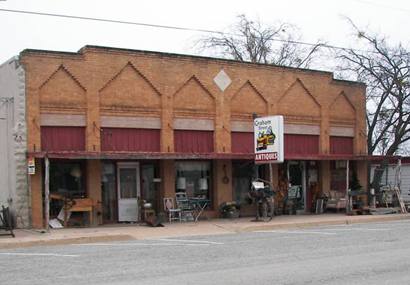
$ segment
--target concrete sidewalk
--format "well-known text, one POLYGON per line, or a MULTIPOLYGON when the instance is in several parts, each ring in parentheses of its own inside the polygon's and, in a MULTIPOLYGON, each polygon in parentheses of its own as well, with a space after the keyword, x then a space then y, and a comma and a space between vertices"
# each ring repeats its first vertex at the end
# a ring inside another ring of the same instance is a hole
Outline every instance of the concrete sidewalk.
POLYGON ((196 222, 175 222, 171 224, 165 222, 164 227, 157 227, 155 228, 139 224, 123 225, 123 224, 85 228, 52 229, 48 232, 43 231, 19 229, 15 231, 16 237, 6 236, 0 236, 0 249, 25 247, 41 245, 53 245, 79 243, 104 242, 126 240, 137 240, 169 237, 192 236, 224 234, 229 234, 259 230, 308 227, 324 225, 334 225, 360 223, 381 222, 399 220, 410 219, 410 214, 375 215, 357 216, 347 216, 343 214, 325 214, 321 215, 278 216, 269 222, 252 222, 252 217, 235 219, 231 220, 227 219, 219 219, 207 220, 196 222))

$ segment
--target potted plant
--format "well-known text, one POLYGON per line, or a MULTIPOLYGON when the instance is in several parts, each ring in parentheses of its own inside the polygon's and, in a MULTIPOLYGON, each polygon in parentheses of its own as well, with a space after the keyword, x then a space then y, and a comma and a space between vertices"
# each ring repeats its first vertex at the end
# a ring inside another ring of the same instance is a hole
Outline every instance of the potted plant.
POLYGON ((230 201, 232 202, 225 202, 220 205, 219 208, 220 213, 223 218, 239 218, 240 210, 239 212, 240 208, 239 204, 234 201, 230 201))

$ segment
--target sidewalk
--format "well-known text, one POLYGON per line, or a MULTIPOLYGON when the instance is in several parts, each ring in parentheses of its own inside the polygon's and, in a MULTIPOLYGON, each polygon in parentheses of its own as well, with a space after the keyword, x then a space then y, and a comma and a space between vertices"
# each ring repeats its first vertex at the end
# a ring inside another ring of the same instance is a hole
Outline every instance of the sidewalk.
POLYGON ((168 237, 191 236, 229 234, 259 230, 308 227, 324 225, 334 225, 360 223, 381 222, 399 220, 410 219, 410 214, 375 215, 357 216, 347 216, 343 214, 325 214, 321 215, 279 216, 268 222, 252 222, 250 217, 231 220, 227 219, 217 219, 200 221, 196 223, 192 222, 181 223, 175 222, 171 224, 165 222, 164 227, 158 227, 154 228, 139 224, 123 225, 124 224, 86 228, 51 229, 49 232, 21 229, 15 230, 16 237, 6 236, 0 236, 0 249, 25 247, 43 245, 56 245, 78 243, 105 242, 127 240, 135 240, 150 239, 168 237))

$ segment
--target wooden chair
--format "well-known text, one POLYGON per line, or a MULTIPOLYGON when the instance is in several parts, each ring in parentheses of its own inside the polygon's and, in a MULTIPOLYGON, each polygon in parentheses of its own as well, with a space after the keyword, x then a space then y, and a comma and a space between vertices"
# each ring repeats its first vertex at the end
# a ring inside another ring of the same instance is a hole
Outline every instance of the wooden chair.
POLYGON ((179 220, 180 222, 182 221, 181 214, 181 209, 175 207, 174 200, 174 199, 169 197, 163 199, 164 203, 164 209, 168 214, 168 219, 170 224, 172 221, 173 220, 179 220))

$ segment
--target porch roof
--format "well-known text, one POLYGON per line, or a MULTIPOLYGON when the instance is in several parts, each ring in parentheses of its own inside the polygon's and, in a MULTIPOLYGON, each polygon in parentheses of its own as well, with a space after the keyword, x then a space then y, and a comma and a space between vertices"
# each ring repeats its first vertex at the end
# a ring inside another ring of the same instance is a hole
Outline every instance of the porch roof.
MULTIPOLYGON (((50 151, 46 152, 27 152, 28 157, 42 158, 46 157, 60 159, 113 159, 117 160, 134 159, 152 160, 163 159, 229 159, 254 160, 254 154, 244 153, 179 153, 175 152, 171 153, 157 152, 123 152, 105 151, 101 152, 79 151, 50 151)), ((326 155, 313 155, 309 156, 303 155, 291 155, 285 156, 285 160, 350 160, 373 161, 383 160, 384 156, 358 155, 338 155, 328 154, 326 155)))

